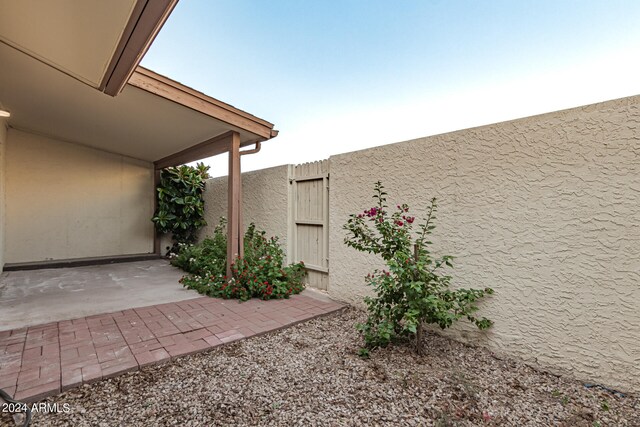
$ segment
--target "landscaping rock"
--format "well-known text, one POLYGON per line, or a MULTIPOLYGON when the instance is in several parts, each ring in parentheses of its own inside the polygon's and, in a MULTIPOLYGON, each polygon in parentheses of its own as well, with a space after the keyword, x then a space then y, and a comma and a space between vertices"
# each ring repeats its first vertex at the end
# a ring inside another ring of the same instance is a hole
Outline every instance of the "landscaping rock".
POLYGON ((223 346, 208 352, 175 359, 167 364, 147 368, 84 386, 45 400, 46 403, 70 404, 70 413, 34 413, 33 426, 126 426, 360 426, 379 425, 400 426, 640 426, 640 412, 637 395, 618 396, 600 388, 586 388, 578 381, 538 371, 518 361, 498 358, 488 350, 470 347, 432 333, 425 339, 423 356, 417 356, 410 344, 372 351, 370 359, 362 359, 356 354, 362 341, 353 324, 364 319, 364 313, 350 309, 339 314, 310 321, 287 329, 223 346))

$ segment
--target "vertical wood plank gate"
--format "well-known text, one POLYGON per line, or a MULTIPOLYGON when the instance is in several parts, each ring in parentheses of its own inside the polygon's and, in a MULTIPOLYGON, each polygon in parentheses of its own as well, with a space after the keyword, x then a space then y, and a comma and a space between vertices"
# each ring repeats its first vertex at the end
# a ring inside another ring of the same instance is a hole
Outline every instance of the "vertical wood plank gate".
POLYGON ((293 228, 292 226, 293 254, 294 261, 304 261, 308 274, 308 284, 312 287, 325 290, 328 288, 329 262, 328 247, 329 241, 329 160, 317 161, 294 166, 291 180, 293 201, 292 206, 293 228))

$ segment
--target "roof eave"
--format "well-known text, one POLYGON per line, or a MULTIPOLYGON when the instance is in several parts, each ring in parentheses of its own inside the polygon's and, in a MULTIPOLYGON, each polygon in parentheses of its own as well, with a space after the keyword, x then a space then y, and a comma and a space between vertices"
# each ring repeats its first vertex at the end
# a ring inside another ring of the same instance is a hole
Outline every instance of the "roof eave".
POLYGON ((273 129, 273 124, 195 90, 191 88, 145 68, 138 66, 129 79, 128 84, 186 107, 245 131, 249 132, 257 136, 257 139, 264 141, 277 136, 278 131, 273 129))
POLYGON ((137 0, 136 4, 112 57, 98 89, 111 96, 119 94, 135 71, 141 60, 179 0, 137 0))

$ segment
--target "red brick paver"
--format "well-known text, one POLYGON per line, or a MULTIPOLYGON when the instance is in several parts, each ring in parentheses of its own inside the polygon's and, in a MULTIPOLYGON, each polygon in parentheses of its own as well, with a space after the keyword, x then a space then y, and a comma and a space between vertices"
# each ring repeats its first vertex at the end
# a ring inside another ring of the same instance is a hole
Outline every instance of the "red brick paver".
POLYGON ((19 400, 30 402, 86 383, 166 361, 172 358, 207 350, 220 345, 282 328, 339 310, 343 304, 302 294, 293 296, 289 299, 269 301, 253 300, 242 302, 202 297, 184 301, 132 309, 7 331, 0 331, 0 387, 19 400))

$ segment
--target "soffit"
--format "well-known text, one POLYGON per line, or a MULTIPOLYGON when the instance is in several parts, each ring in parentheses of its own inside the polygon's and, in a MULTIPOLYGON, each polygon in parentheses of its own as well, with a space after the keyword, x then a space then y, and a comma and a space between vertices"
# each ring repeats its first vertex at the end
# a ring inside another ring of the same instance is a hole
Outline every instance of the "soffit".
POLYGON ((0 104, 12 113, 8 124, 15 128, 91 147, 148 161, 155 161, 231 130, 239 132, 243 147, 264 138, 168 99, 128 84, 118 96, 110 97, 5 44, 0 43, 0 62, 2 69, 0 76, 0 104))
POLYGON ((137 3, 137 0, 62 0, 48 1, 26 0, 0 0, 0 40, 49 65, 94 87, 99 87, 137 3))

